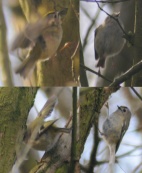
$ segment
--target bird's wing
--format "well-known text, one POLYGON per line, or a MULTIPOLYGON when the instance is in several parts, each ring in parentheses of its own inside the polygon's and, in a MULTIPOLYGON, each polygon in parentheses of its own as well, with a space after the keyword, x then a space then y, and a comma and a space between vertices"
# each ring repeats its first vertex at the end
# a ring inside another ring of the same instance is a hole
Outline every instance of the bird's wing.
POLYGON ((54 95, 50 97, 45 104, 39 113, 39 116, 42 116, 44 119, 48 117, 48 115, 49 117, 52 112, 55 106, 57 100, 57 96, 54 95))
POLYGON ((18 48, 27 48, 31 43, 31 41, 27 38, 25 36, 24 32, 20 32, 16 37, 12 44, 11 49, 12 51, 18 48))
POLYGON ((96 30, 94 32, 94 49, 95 55, 95 59, 98 60, 99 58, 98 54, 95 48, 95 40, 98 30, 98 28, 96 28, 96 30))
POLYGON ((116 153, 118 149, 124 135, 125 134, 128 127, 125 121, 124 121, 121 131, 120 138, 116 145, 116 149, 115 151, 116 153))

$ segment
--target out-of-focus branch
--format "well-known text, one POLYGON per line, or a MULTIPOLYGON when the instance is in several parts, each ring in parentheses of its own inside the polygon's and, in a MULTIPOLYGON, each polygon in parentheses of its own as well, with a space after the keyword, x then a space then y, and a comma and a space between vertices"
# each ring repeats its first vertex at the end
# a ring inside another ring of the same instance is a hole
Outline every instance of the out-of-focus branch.
POLYGON ((130 154, 134 152, 138 149, 141 149, 142 146, 140 144, 139 146, 135 146, 135 148, 119 156, 117 156, 117 159, 120 158, 128 156, 130 156, 130 154))
POLYGON ((29 5, 30 3, 30 1, 24 0, 26 1, 19 0, 19 2, 23 11, 25 16, 27 20, 27 21, 31 21, 29 20, 31 16, 31 7, 33 6, 29 5))
MULTIPOLYGON (((142 49, 142 36, 141 38, 142 32, 142 28, 141 30, 142 26, 141 13, 142 6, 142 2, 141 0, 137 0, 136 2, 135 0, 135 16, 134 31, 135 35, 134 40, 134 52, 133 65, 134 65, 139 62, 141 61, 142 49)), ((139 74, 138 72, 135 76, 132 77, 132 86, 142 86, 142 71, 139 70, 139 74)))
MULTIPOLYGON (((99 9, 96 13, 96 14, 93 19, 89 19, 92 21, 89 27, 88 28, 87 32, 86 33, 85 39, 82 45, 83 51, 85 50, 87 44, 87 40, 91 30, 94 26, 98 17, 100 13, 100 11, 99 9)), ((84 12, 86 15, 86 16, 90 17, 86 10, 84 10, 84 12)))
POLYGON ((142 101, 142 97, 140 95, 135 89, 134 87, 130 87, 132 90, 141 101, 142 101))
POLYGON ((80 45, 80 80, 81 86, 86 87, 88 87, 89 86, 87 78, 86 72, 83 67, 82 69, 81 67, 81 63, 84 67, 84 59, 82 45, 80 45))
POLYGON ((7 41, 6 37, 7 35, 6 36, 7 32, 6 25, 3 12, 2 5, 2 0, 0 0, 0 36, 1 34, 0 39, 0 63, 2 71, 2 81, 4 86, 13 86, 13 84, 11 72, 11 68, 8 54, 7 41))
MULTIPOLYGON (((135 168, 132 172, 133 173, 137 172, 137 170, 141 167, 142 167, 142 162, 140 162, 135 168)), ((141 168, 141 169, 142 169, 142 168, 141 168)))
MULTIPOLYGON (((136 151, 136 150, 141 148, 141 146, 135 146, 135 148, 131 150, 130 151, 123 154, 119 156, 117 156, 115 161, 117 164, 117 159, 130 156, 130 154, 136 151)), ((109 160, 103 160, 101 161, 96 161, 96 165, 99 165, 97 166, 105 164, 109 162, 109 160)), ((89 168, 82 165, 80 165, 81 169, 86 173, 90 173, 89 168)), ((134 173, 134 172, 133 171, 133 173, 134 173)))
POLYGON ((76 165, 77 161, 76 163, 77 157, 77 87, 73 87, 73 103, 72 101, 73 109, 73 113, 72 128, 72 135, 71 150, 71 161, 69 171, 69 173, 71 173, 75 172, 75 168, 77 164, 76 165))

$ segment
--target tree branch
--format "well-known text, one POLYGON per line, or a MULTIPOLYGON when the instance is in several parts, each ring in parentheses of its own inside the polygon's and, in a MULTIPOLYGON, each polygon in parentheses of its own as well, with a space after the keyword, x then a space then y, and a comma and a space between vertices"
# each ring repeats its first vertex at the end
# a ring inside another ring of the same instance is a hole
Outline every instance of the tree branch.
MULTIPOLYGON (((80 68, 80 78, 81 86, 86 87, 88 87, 89 86, 86 73, 84 69, 83 68, 80 68)), ((84 61, 83 52, 82 45, 80 45, 80 63, 83 64, 84 67, 84 61)), ((81 65, 79 66, 81 67, 81 65)))
POLYGON ((109 1, 105 0, 107 1, 99 0, 79 0, 82 1, 89 2, 93 2, 106 3, 110 3, 114 4, 115 3, 119 3, 129 1, 131 0, 119 0, 113 1, 109 1))
POLYGON ((71 150, 71 161, 69 171, 69 173, 73 173, 75 170, 76 162, 74 162, 78 159, 76 158, 77 156, 77 147, 76 149, 77 143, 76 145, 77 139, 77 87, 73 87, 73 104, 72 102, 73 106, 73 115, 72 130, 72 135, 71 150))
POLYGON ((13 86, 12 76, 11 69, 11 65, 9 59, 7 44, 6 36, 7 32, 6 24, 5 21, 2 6, 3 8, 2 1, 3 0, 0 0, 0 63, 2 74, 2 81, 4 86, 13 86))
POLYGON ((108 86, 117 86, 129 79, 134 75, 142 70, 142 61, 139 62, 135 65, 132 67, 126 72, 122 75, 114 80, 115 81, 108 86))
POLYGON ((102 78, 111 83, 112 81, 99 73, 87 67, 82 64, 80 64, 80 67, 84 68, 84 69, 89 71, 97 75, 102 78))
POLYGON ((140 94, 136 91, 134 87, 130 87, 132 90, 141 101, 142 101, 142 98, 140 94))

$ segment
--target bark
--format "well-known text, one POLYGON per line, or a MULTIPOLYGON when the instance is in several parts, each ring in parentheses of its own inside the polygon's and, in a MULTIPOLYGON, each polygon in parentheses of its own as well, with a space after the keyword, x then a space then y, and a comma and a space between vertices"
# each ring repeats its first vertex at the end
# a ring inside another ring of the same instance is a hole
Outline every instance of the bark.
POLYGON ((28 114, 29 111, 34 102, 35 95, 37 90, 37 88, 0 88, 0 100, 1 104, 0 105, 1 109, 0 114, 0 157, 3 159, 0 159, 0 173, 9 172, 11 169, 14 163, 16 158, 16 154, 15 152, 17 145, 16 140, 17 142, 17 136, 21 136, 22 139, 22 132, 26 127, 26 122, 28 114))
MULTIPOLYGON (((142 41, 142 20, 141 16, 142 2, 141 0, 136 0, 135 3, 135 18, 134 33, 135 34, 134 39, 134 56, 133 65, 134 65, 140 61, 141 61, 142 57, 142 43, 141 45, 142 41)), ((140 71, 140 72, 133 76, 132 81, 132 86, 142 86, 142 71, 140 71)))

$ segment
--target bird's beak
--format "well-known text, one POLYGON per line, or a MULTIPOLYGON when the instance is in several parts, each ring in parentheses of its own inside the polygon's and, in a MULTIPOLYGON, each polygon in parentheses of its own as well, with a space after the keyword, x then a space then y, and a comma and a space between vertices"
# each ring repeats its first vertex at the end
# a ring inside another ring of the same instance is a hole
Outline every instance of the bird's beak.
POLYGON ((122 111, 120 106, 117 105, 118 109, 122 111))

